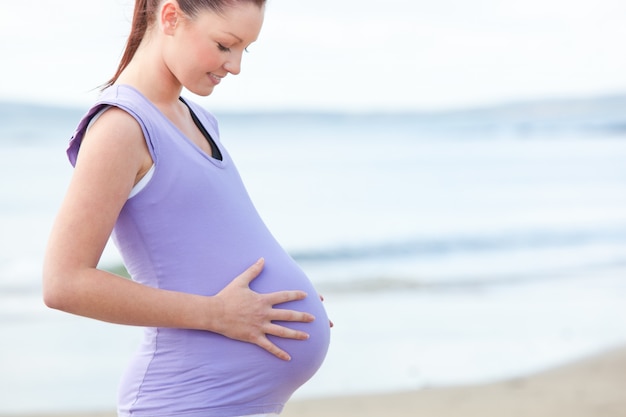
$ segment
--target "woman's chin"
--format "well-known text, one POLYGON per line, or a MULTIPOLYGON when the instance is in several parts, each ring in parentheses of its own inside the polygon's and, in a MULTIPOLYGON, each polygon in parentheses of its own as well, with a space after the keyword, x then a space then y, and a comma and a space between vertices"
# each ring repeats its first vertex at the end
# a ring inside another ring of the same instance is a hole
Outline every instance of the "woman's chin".
POLYGON ((209 86, 184 86, 187 90, 196 95, 204 97, 208 96, 212 94, 214 90, 215 85, 211 85, 209 86))

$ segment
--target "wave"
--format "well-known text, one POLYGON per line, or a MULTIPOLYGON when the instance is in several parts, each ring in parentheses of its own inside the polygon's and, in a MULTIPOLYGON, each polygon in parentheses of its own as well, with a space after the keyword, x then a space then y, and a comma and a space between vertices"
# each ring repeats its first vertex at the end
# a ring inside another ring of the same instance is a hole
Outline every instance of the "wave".
POLYGON ((346 293, 376 293, 392 291, 439 292, 466 292, 470 293, 487 289, 537 283, 544 284, 559 281, 567 281, 580 278, 596 278, 598 273, 622 277, 626 271, 626 258, 596 263, 587 263, 565 267, 542 267, 532 271, 510 271, 503 273, 467 273, 455 275, 439 276, 430 276, 420 275, 416 277, 377 275, 372 276, 362 275, 358 277, 344 277, 340 279, 324 279, 316 281, 316 285, 321 292, 329 294, 346 293))
POLYGON ((472 253, 490 251, 507 251, 523 249, 559 248, 602 243, 626 243, 626 227, 618 227, 610 229, 550 230, 520 231, 489 235, 463 236, 450 236, 438 238, 411 239, 407 240, 359 245, 349 245, 331 248, 290 251, 291 255, 297 262, 322 263, 329 262, 419 256, 429 257, 463 253, 472 253))

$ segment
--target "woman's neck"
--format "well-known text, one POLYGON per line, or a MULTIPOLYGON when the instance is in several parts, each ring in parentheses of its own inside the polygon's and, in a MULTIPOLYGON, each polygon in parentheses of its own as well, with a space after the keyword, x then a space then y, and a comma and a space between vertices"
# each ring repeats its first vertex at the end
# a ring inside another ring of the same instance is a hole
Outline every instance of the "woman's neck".
POLYGON ((178 80, 174 77, 163 61, 158 53, 159 47, 152 42, 142 42, 135 55, 128 65, 120 75, 115 84, 126 84, 132 86, 142 93, 145 97, 158 106, 164 106, 177 105, 182 90, 182 86, 178 80))

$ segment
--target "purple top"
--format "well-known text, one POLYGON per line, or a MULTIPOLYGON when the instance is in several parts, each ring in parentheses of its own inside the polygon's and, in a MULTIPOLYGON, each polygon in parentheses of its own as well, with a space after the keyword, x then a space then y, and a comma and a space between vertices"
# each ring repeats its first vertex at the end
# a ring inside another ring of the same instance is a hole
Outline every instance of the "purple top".
POLYGON ((293 392, 313 375, 321 365, 328 349, 330 333, 327 316, 316 292, 308 278, 270 233, 252 203, 231 158, 220 142, 215 118, 192 101, 187 103, 216 142, 223 156, 222 161, 210 157, 192 142, 149 101, 132 87, 120 85, 108 88, 81 121, 70 142, 68 155, 73 166, 89 120, 104 106, 116 106, 126 111, 139 122, 155 165, 154 174, 145 188, 126 202, 115 225, 113 238, 133 279, 148 286, 202 295, 214 295, 259 258, 265 257, 265 269, 250 287, 260 293, 288 290, 303 290, 309 295, 306 299, 283 304, 279 307, 309 312, 317 318, 313 323, 284 323, 289 327, 309 332, 310 339, 302 341, 270 337, 276 344, 291 354, 291 362, 280 360, 256 345, 233 340, 212 332, 169 328, 146 328, 143 342, 131 361, 121 383, 118 410, 120 416, 149 417, 181 416, 190 417, 223 417, 267 413, 279 413, 293 392))

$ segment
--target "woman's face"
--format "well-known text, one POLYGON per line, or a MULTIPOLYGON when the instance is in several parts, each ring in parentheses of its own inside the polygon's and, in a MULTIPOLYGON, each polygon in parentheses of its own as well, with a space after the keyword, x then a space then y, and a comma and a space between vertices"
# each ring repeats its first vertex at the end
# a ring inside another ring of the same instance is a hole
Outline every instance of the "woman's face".
POLYGON ((215 86, 229 73, 236 75, 240 72, 242 55, 247 47, 257 39, 263 23, 264 9, 250 2, 239 2, 233 6, 226 8, 222 14, 217 14, 211 11, 203 11, 193 18, 184 17, 179 11, 173 28, 165 43, 163 57, 165 65, 173 77, 187 89, 197 95, 206 96, 212 93, 215 86))

